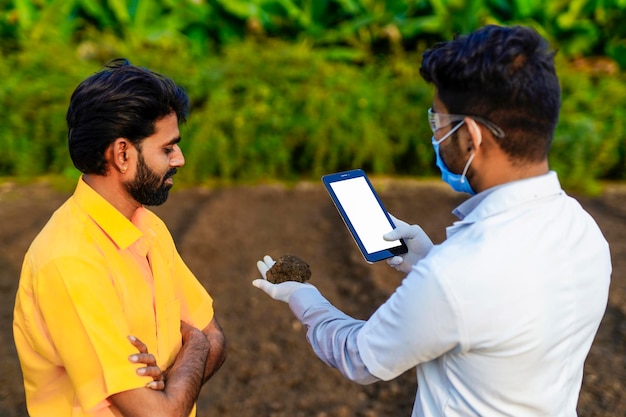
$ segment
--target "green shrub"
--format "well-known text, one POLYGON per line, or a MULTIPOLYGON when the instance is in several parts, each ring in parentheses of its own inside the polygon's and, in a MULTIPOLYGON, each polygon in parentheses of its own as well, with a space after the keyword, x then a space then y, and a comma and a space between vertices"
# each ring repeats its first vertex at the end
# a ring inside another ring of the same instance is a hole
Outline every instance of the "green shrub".
MULTIPOLYGON (((169 75, 188 89, 192 103, 192 113, 182 131, 186 165, 179 175, 188 185, 214 181, 242 181, 316 179, 328 172, 361 167, 374 174, 422 176, 437 175, 425 111, 432 103, 432 87, 424 83, 418 73, 419 54, 396 55, 382 61, 367 61, 358 66, 328 59, 326 52, 302 43, 295 44, 269 40, 234 43, 225 47, 220 55, 193 56, 186 44, 138 45, 116 42, 114 37, 103 34, 99 41, 87 41, 77 46, 43 43, 0 59, 0 146, 6 151, 0 162, 0 175, 27 178, 47 174, 78 177, 67 154, 65 114, 70 95, 77 84, 111 58, 125 56, 135 63, 169 75)), ((561 58, 558 69, 563 89, 563 106, 551 156, 551 166, 558 171, 564 185, 593 193, 601 179, 626 179, 626 84, 622 73, 584 71, 561 58)))
POLYGON ((431 98, 431 89, 418 78, 416 60, 411 64, 405 61, 389 65, 373 65, 362 68, 326 60, 322 54, 302 44, 293 45, 277 42, 262 45, 255 42, 246 42, 225 48, 224 56, 206 62, 200 76, 206 93, 203 101, 196 102, 188 128, 194 140, 182 145, 189 149, 187 176, 198 179, 208 175, 229 179, 258 179, 266 177, 292 178, 300 176, 319 176, 327 172, 361 166, 375 173, 400 173, 405 171, 432 173, 429 135, 424 110, 431 98), (411 168, 400 163, 407 152, 416 152, 411 168))
POLYGON ((588 192, 599 191, 597 179, 626 179, 626 80, 622 74, 608 74, 604 72, 574 70, 567 62, 560 60, 559 65, 559 73, 563 94, 561 115, 551 152, 551 167, 558 171, 564 184, 570 187, 588 192))

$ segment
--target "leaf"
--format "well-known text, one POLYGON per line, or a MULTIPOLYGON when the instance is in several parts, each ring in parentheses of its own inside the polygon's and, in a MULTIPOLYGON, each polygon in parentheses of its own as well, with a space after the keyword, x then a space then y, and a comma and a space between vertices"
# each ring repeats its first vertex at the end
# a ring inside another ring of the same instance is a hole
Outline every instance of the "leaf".
POLYGON ((217 0, 217 3, 221 5, 226 11, 241 19, 246 20, 251 17, 258 17, 259 13, 259 8, 255 2, 242 0, 217 0))
POLYGON ((33 26, 32 31, 30 35, 31 39, 38 41, 49 36, 56 35, 57 41, 68 42, 75 30, 76 20, 67 18, 70 14, 75 2, 74 0, 52 0, 42 11, 41 16, 33 26))
POLYGON ((526 18, 531 17, 537 14, 537 13, 543 6, 540 0, 514 0, 514 7, 516 18, 526 18))
POLYGON ((82 8, 87 15, 97 21, 98 23, 96 26, 100 29, 105 29, 115 25, 109 14, 108 10, 102 5, 100 1, 96 0, 78 0, 76 3, 76 8, 80 9, 82 8))
POLYGON ((30 0, 14 0, 15 8, 17 12, 18 22, 22 32, 28 31, 32 26, 36 18, 36 10, 32 1, 30 0))
POLYGON ((433 15, 434 16, 419 17, 408 20, 399 28, 404 37, 412 37, 422 33, 428 33, 430 34, 441 33, 442 28, 445 27, 444 18, 443 16, 433 15))
POLYGON ((127 4, 125 0, 108 0, 109 7, 110 7, 117 21, 124 25, 126 25, 131 21, 129 13, 129 9, 127 4))

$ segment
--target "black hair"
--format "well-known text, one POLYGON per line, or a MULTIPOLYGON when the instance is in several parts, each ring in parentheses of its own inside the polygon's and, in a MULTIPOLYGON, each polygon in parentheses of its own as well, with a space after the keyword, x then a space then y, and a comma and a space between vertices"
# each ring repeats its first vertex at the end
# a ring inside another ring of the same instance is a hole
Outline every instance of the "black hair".
POLYGON ((155 123, 173 112, 177 115, 179 123, 185 123, 189 110, 189 98, 183 88, 177 85, 169 78, 144 68, 132 65, 125 59, 116 59, 105 65, 103 69, 81 82, 72 94, 66 117, 68 128, 68 141, 70 156, 77 169, 86 174, 104 175, 106 171, 105 151, 117 138, 124 137, 140 149, 142 140, 155 133, 155 123))
POLYGON ((504 131, 505 137, 497 140, 498 144, 513 160, 533 162, 538 162, 547 158, 558 119, 561 99, 561 91, 554 64, 554 51, 550 49, 548 42, 533 29, 521 26, 505 27, 488 25, 468 35, 456 37, 453 41, 438 43, 424 53, 420 73, 427 82, 434 84, 439 98, 447 108, 448 113, 482 117, 494 123, 504 131))

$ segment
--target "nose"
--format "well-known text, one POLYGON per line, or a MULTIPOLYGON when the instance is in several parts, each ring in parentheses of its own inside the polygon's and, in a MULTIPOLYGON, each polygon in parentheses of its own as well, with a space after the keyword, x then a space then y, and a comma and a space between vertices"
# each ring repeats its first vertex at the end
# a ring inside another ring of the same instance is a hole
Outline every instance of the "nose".
POLYGON ((170 165, 173 167, 180 167, 184 166, 185 162, 184 154, 178 145, 176 145, 175 148, 175 152, 173 152, 172 157, 170 160, 170 165))

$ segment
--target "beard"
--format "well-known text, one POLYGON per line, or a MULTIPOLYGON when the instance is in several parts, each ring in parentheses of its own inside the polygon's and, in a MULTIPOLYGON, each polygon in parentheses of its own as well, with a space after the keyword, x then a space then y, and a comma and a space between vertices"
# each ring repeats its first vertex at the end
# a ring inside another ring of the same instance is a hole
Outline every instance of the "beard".
POLYGON ((141 153, 138 154, 137 172, 134 179, 125 185, 127 190, 131 197, 139 203, 146 206, 157 206, 163 204, 167 199, 172 185, 164 183, 166 180, 171 177, 177 172, 176 168, 169 169, 163 177, 160 176, 146 164, 144 159, 141 153))

